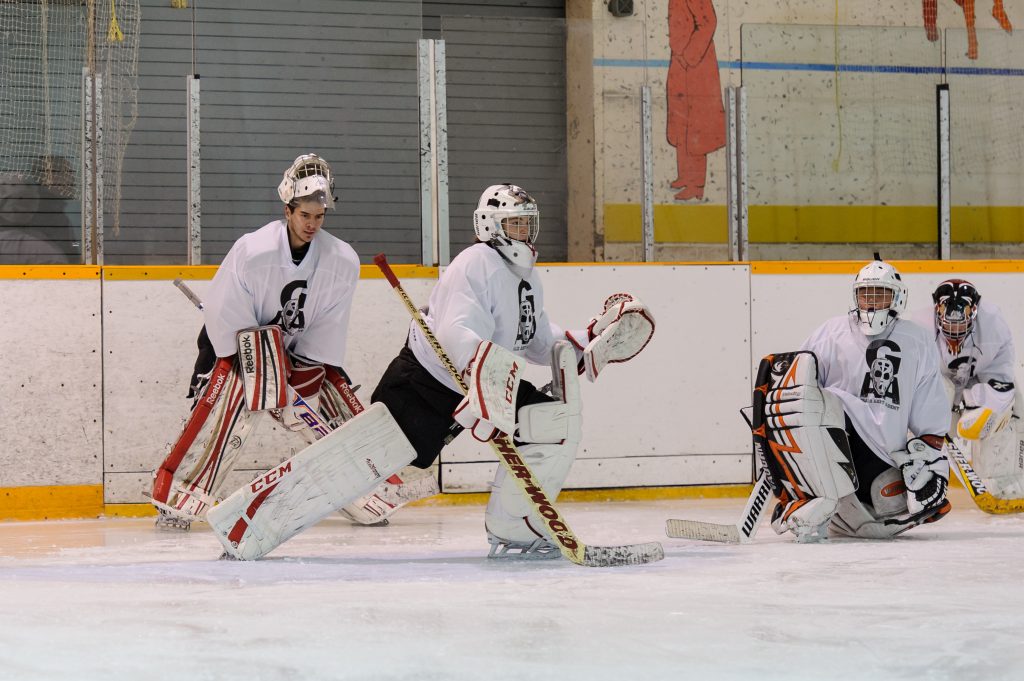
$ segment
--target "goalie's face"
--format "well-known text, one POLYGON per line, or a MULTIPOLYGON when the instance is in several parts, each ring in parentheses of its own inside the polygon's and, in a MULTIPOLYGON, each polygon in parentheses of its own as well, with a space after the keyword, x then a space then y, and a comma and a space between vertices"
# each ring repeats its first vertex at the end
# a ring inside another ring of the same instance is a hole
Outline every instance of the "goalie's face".
POLYGON ((894 298, 894 293, 892 289, 882 286, 864 286, 857 289, 856 294, 858 309, 863 312, 871 312, 883 310, 887 310, 892 306, 894 298))
POLYGON ((507 237, 514 240, 529 243, 533 243, 537 229, 537 216, 533 215, 520 215, 516 216, 502 218, 501 223, 502 229, 507 237))
POLYGON ((321 201, 314 199, 301 199, 296 202, 295 208, 285 205, 285 215, 287 222, 290 247, 299 248, 305 244, 310 243, 322 226, 325 218, 326 210, 321 201))

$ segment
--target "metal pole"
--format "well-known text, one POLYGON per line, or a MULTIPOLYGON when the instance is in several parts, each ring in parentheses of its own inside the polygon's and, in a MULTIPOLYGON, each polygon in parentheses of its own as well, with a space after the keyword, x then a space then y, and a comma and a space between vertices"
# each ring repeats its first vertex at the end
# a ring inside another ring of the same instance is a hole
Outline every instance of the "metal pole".
POLYGON ((642 159, 642 230, 643 262, 654 262, 654 231, 653 208, 653 159, 652 138, 651 87, 644 84, 641 88, 641 137, 642 159))
POLYGON ((433 233, 434 202, 433 183, 432 140, 433 119, 431 102, 434 92, 432 84, 433 70, 433 46, 431 40, 421 39, 417 41, 419 101, 420 154, 421 232, 421 264, 428 265, 433 264, 434 252, 433 233))
POLYGON ((951 256, 951 214, 950 144, 949 85, 945 83, 937 85, 937 183, 938 243, 938 256, 940 260, 949 260, 951 256))
POLYGON ((100 266, 104 265, 104 203, 103 199, 104 191, 103 122, 103 78, 101 74, 94 74, 93 121, 94 130, 93 147, 94 158, 93 167, 94 176, 93 185, 95 207, 94 211, 93 264, 100 266))
POLYGON ((187 264, 192 265, 201 265, 201 191, 200 146, 200 74, 188 74, 186 78, 187 100, 187 155, 188 159, 187 174, 188 207, 187 226, 187 264))
POLYGON ((749 260, 749 225, 747 159, 747 140, 746 136, 747 124, 747 103, 746 92, 744 86, 738 86, 736 90, 738 99, 738 115, 736 123, 736 133, 738 144, 736 159, 738 170, 738 184, 739 188, 738 205, 738 248, 737 252, 738 260, 749 260))
POLYGON ((93 119, 93 112, 92 101, 94 93, 92 76, 89 67, 82 68, 81 146, 81 264, 92 264, 93 211, 94 207, 93 196, 93 168, 92 141, 94 132, 92 123, 93 119))
POLYGON ((446 77, 446 53, 444 40, 434 40, 434 86, 433 93, 436 151, 435 164, 436 181, 435 196, 436 216, 434 237, 435 241, 436 264, 444 266, 450 263, 449 208, 448 195, 449 183, 447 150, 446 77))
POLYGON ((726 180, 727 226, 729 246, 729 258, 732 262, 741 260, 739 238, 739 175, 737 125, 737 95, 735 86, 730 86, 725 89, 726 146, 726 180))

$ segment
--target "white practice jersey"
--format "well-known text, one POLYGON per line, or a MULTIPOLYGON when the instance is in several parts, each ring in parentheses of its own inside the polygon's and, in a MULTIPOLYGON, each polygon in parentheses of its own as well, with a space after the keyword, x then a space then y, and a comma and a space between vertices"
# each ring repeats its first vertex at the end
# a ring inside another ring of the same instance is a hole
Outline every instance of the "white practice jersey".
MULTIPOLYGON (((525 280, 514 273, 496 250, 484 243, 476 243, 460 253, 445 270, 430 296, 426 321, 455 366, 463 373, 481 340, 488 340, 535 364, 549 364, 550 352, 555 340, 565 338, 562 329, 550 323, 544 308, 543 288, 536 269, 532 269, 525 280)), ((457 392, 462 392, 440 361, 417 325, 412 323, 409 335, 409 346, 420 363, 436 379, 457 392)))
POLYGON ((954 405, 960 404, 962 399, 969 407, 987 407, 997 415, 1013 407, 1015 392, 1015 353, 1011 331, 1000 309, 982 299, 970 334, 962 341, 959 353, 953 353, 944 337, 937 328, 934 307, 914 311, 913 320, 931 331, 938 354, 942 373, 955 387, 954 405))
POLYGON ((315 362, 341 366, 345 355, 348 326, 352 302, 360 272, 359 258, 349 244, 321 230, 315 235, 303 260, 296 266, 292 260, 285 220, 277 220, 239 238, 229 251, 214 278, 204 300, 204 317, 209 337, 218 356, 230 356, 237 352, 236 335, 241 329, 272 324, 280 325, 284 333, 286 348, 296 355, 315 362))
POLYGON ((813 351, 818 357, 821 386, 838 396, 857 433, 881 459, 894 466, 890 452, 905 449, 909 437, 931 434, 943 435, 947 432, 950 408, 939 370, 939 363, 928 332, 910 321, 898 318, 885 333, 870 337, 861 332, 851 314, 829 319, 805 341, 801 349, 813 351))

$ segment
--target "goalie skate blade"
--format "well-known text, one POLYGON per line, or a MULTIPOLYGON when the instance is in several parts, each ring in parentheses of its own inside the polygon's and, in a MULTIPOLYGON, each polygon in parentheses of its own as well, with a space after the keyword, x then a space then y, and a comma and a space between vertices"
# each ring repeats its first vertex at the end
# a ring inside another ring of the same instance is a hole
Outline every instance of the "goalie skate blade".
POLYGON ((671 538, 682 538, 723 543, 744 543, 744 538, 735 524, 719 524, 707 522, 676 519, 668 519, 666 523, 666 535, 671 538))
POLYGON ((640 544, 617 546, 585 546, 584 556, 581 564, 590 567, 609 567, 629 565, 638 565, 656 562, 664 559, 664 551, 662 546, 658 541, 640 544))

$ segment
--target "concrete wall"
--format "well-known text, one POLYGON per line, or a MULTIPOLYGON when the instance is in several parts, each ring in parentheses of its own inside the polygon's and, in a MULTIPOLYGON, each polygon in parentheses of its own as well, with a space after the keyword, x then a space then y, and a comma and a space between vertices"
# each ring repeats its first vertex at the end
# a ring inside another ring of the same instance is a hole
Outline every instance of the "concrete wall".
MULTIPOLYGON (((825 318, 848 310, 852 277, 862 263, 795 263, 542 266, 550 317, 567 326, 578 326, 597 310, 607 294, 630 290, 648 303, 657 319, 657 332, 650 346, 630 364, 610 367, 595 384, 583 383, 584 439, 566 488, 587 488, 742 483, 750 481, 749 434, 737 410, 748 404, 754 363, 766 353, 794 349, 825 318)), ((7 360, 0 384, 0 488, 102 486, 105 504, 141 503, 151 473, 167 453, 187 414, 186 392, 201 316, 170 283, 182 276, 201 297, 214 268, 104 268, 43 268, 0 268, 0 298, 9 302, 0 338, 7 360)), ((409 319, 387 284, 366 267, 357 292, 346 365, 366 402, 381 373, 402 344, 409 319)), ((973 280, 989 301, 1002 307, 1016 337, 1024 334, 1024 302, 1017 293, 1024 284, 1024 261, 898 262, 911 291, 910 309, 928 305, 933 286, 954 272, 973 280)), ((496 465, 490 450, 464 435, 443 453, 440 463, 446 492, 484 491, 496 465)), ((303 445, 296 436, 282 433, 267 418, 248 445, 234 478, 239 485, 303 445)), ((419 305, 426 301, 437 274, 431 268, 399 268, 407 291, 419 305)), ((527 377, 542 385, 550 379, 544 367, 530 367, 527 377)))
MULTIPOLYGON (((719 87, 744 85, 749 101, 747 129, 751 259, 868 258, 879 243, 889 257, 928 258, 935 256, 935 85, 947 81, 951 88, 953 184, 952 206, 954 257, 1020 257, 1024 252, 1024 214, 1019 197, 1024 189, 1024 135, 1017 113, 1024 104, 1024 84, 1019 69, 1024 37, 1002 31, 987 9, 977 11, 977 55, 970 56, 962 11, 951 0, 939 2, 936 41, 929 41, 921 3, 881 3, 859 0, 837 4, 800 2, 752 3, 741 0, 706 0, 674 4, 684 7, 712 6, 717 20, 713 42, 717 54, 719 87)), ((725 148, 709 152, 703 199, 682 199, 671 183, 677 174, 676 149, 667 138, 667 79, 670 61, 669 0, 636 0, 633 16, 614 18, 602 0, 569 1, 569 83, 582 83, 569 90, 570 174, 594 185, 570 190, 570 249, 593 233, 595 259, 639 260, 641 177, 639 93, 642 84, 652 87, 656 258, 664 260, 727 260, 725 148)), ((1024 21, 1024 6, 1007 4, 1011 20, 1024 21)))

